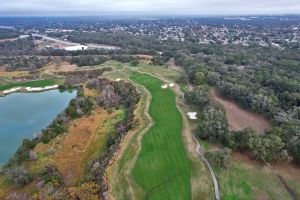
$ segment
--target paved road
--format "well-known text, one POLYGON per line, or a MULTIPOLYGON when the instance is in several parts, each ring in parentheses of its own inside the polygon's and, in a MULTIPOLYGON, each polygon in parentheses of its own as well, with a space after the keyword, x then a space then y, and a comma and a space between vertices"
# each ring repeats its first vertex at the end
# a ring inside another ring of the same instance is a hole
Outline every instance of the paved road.
POLYGON ((32 35, 37 37, 41 37, 47 40, 53 41, 59 43, 72 46, 80 45, 79 43, 75 43, 68 41, 63 40, 51 37, 46 36, 44 35, 36 34, 32 34, 32 35))
MULTIPOLYGON (((52 41, 66 45, 71 46, 75 46, 80 45, 82 44, 72 42, 70 41, 62 40, 60 39, 47 36, 38 34, 31 34, 34 36, 41 37, 46 40, 52 41)), ((105 49, 112 50, 121 49, 120 47, 108 45, 98 44, 87 44, 85 45, 92 49, 105 49)))
POLYGON ((201 147, 200 144, 196 138, 194 134, 193 137, 193 138, 196 143, 196 152, 204 163, 206 164, 211 174, 213 181, 214 185, 215 197, 216 200, 220 200, 220 196, 219 191, 218 184, 215 173, 214 172, 210 164, 204 156, 201 151, 201 147))

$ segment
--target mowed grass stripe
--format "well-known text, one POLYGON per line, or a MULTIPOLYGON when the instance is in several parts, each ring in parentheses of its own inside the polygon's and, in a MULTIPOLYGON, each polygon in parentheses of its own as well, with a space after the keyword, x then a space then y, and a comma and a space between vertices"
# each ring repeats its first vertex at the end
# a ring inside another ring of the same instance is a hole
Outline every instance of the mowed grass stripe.
POLYGON ((146 87, 150 92, 152 96, 152 101, 149 109, 149 113, 155 123, 142 139, 142 148, 132 172, 135 181, 142 187, 145 192, 145 199, 158 200, 166 200, 170 199, 175 200, 187 200, 191 199, 190 166, 189 160, 183 145, 181 134, 182 128, 182 117, 176 106, 176 96, 170 89, 161 89, 162 81, 149 75, 136 73, 133 73, 130 77, 130 79, 137 83, 146 87))

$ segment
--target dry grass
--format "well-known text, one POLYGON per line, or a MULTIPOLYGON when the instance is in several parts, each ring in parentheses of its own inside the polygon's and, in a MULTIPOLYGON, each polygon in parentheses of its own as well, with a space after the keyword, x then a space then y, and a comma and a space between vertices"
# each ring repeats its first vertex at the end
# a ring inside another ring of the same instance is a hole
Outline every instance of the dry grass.
POLYGON ((5 78, 12 79, 13 77, 18 78, 16 77, 28 76, 29 74, 29 72, 27 71, 16 71, 8 72, 3 69, 0 69, 0 77, 5 78))
POLYGON ((110 113, 110 114, 98 107, 90 116, 74 120, 69 123, 69 128, 67 133, 61 136, 56 138, 48 144, 40 144, 34 149, 41 157, 34 163, 30 163, 28 167, 33 171, 38 171, 47 164, 51 164, 57 166, 64 179, 64 183, 68 186, 70 186, 81 180, 85 173, 85 167, 88 161, 97 156, 99 151, 103 149, 105 143, 105 139, 110 130, 111 127, 106 126, 105 121, 118 116, 117 112, 110 113))
POLYGON ((151 64, 152 62, 153 56, 149 55, 139 54, 135 54, 137 55, 133 55, 131 56, 137 59, 141 62, 148 64, 151 64))
POLYGON ((92 90, 86 87, 86 83, 83 88, 84 90, 84 95, 87 96, 92 97, 96 97, 100 96, 100 91, 98 90, 92 90))
POLYGON ((42 69, 47 70, 48 70, 52 72, 60 72, 73 71, 77 69, 77 66, 73 64, 71 64, 67 62, 62 62, 54 63, 55 62, 51 63, 42 69))
POLYGON ((247 127, 251 127, 252 128, 259 134, 263 134, 265 130, 270 128, 271 124, 263 117, 262 116, 252 112, 246 110, 237 105, 235 102, 223 98, 214 90, 210 91, 210 95, 213 99, 213 100, 222 104, 226 112, 226 116, 229 124, 229 130, 235 130, 233 131, 241 130, 247 127))

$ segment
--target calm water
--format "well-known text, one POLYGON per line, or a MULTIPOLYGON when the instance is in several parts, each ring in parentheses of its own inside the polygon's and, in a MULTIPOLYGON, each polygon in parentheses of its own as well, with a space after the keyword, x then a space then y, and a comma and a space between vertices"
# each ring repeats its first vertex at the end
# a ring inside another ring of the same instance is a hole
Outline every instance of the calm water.
POLYGON ((15 93, 4 97, 0 97, 0 165, 8 161, 11 156, 12 156, 19 146, 24 138, 33 138, 37 134, 44 128, 48 126, 58 114, 64 110, 68 105, 70 100, 76 96, 76 92, 64 92, 62 93, 57 90, 52 90, 39 93, 15 93))

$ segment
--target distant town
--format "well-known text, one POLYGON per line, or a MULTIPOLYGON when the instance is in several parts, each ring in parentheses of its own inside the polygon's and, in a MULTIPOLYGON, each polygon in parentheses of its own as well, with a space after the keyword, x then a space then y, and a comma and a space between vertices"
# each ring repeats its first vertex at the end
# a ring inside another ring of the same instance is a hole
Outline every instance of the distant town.
MULTIPOLYGON (((118 32, 127 33, 136 36, 148 36, 157 38, 162 41, 171 40, 184 42, 185 41, 196 42, 200 44, 216 44, 227 45, 227 44, 248 46, 251 45, 256 45, 264 47, 272 47, 280 49, 289 48, 299 48, 300 38, 300 16, 259 16, 237 17, 201 18, 160 18, 131 18, 125 22, 119 19, 101 18, 93 18, 89 22, 84 19, 80 18, 75 21, 72 19, 64 21, 64 25, 60 24, 59 18, 50 18, 44 22, 42 18, 41 21, 32 22, 29 29, 22 24, 15 22, 15 26, 6 26, 0 19, 0 28, 15 29, 19 30, 25 34, 19 37, 25 37, 29 34, 35 34, 35 36, 50 36, 54 37, 65 42, 64 48, 68 46, 67 50, 85 49, 88 47, 76 44, 68 43, 72 36, 78 32, 85 33, 110 32, 114 33, 118 32), (69 46, 78 46, 74 47, 69 48, 69 46)), ((53 46, 45 45, 44 48, 62 48, 59 45, 53 46)), ((116 48, 108 46, 101 46, 101 48, 116 48)), ((41 44, 41 41, 36 42, 41 44)))

